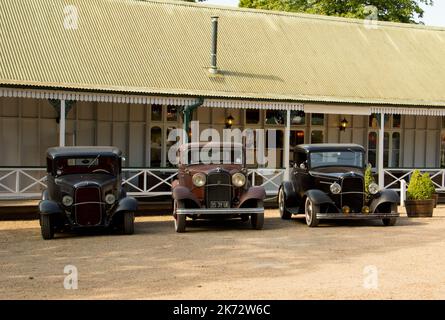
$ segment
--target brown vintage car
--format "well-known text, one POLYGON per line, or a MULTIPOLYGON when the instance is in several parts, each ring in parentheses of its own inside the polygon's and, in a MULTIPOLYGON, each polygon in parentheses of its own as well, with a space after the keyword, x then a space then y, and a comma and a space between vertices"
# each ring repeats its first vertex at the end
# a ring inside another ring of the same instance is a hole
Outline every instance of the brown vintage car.
POLYGON ((264 213, 263 201, 265 197, 265 191, 263 187, 250 185, 247 177, 246 158, 245 148, 241 144, 219 143, 190 143, 181 146, 178 152, 178 172, 177 179, 172 182, 173 212, 176 232, 186 232, 186 218, 199 219, 226 219, 239 218, 243 221, 248 221, 250 216, 253 229, 263 229, 264 213), (202 154, 211 155, 211 161, 200 158, 202 154))

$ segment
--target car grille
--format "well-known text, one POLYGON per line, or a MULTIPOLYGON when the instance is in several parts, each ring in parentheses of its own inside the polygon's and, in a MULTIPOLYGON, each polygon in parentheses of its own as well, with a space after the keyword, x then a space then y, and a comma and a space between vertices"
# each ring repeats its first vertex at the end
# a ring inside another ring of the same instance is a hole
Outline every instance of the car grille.
POLYGON ((229 173, 225 172, 217 172, 215 173, 209 173, 207 177, 206 192, 206 206, 209 208, 227 208, 231 207, 232 190, 231 183, 231 177, 229 173))
POLYGON ((357 213, 361 212, 362 208, 364 204, 364 183, 363 178, 359 177, 348 177, 343 179, 342 186, 342 197, 341 202, 342 202, 341 206, 349 206, 352 212, 357 213))
POLYGON ((75 207, 75 216, 76 222, 80 225, 87 226, 91 226, 98 225, 101 221, 102 215, 101 194, 100 189, 96 187, 85 187, 83 188, 78 188, 75 192, 75 197, 74 201, 75 207))

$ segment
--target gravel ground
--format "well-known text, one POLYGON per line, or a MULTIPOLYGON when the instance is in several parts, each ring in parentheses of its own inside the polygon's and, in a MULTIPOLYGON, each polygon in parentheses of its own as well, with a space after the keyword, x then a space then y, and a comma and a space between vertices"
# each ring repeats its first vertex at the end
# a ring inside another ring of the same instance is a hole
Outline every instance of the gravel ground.
POLYGON ((175 234, 171 216, 139 217, 136 221, 136 234, 131 236, 100 234, 64 234, 51 241, 41 240, 38 221, 0 221, 0 299, 320 299, 445 299, 445 207, 436 209, 436 218, 424 219, 409 219, 403 216, 395 227, 383 227, 380 221, 370 222, 357 221, 328 223, 312 229, 305 226, 303 218, 295 218, 290 221, 281 221, 276 210, 266 210, 265 230, 259 231, 251 230, 249 223, 234 221, 222 223, 197 222, 184 234, 175 234), (74 265, 78 271, 78 290, 66 290, 63 286, 65 265, 74 265))

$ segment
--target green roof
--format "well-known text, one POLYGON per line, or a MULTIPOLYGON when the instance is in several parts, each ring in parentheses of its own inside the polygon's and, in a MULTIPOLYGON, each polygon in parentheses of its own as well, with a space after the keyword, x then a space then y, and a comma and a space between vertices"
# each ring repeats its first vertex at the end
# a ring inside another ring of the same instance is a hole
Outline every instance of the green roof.
POLYGON ((445 29, 390 23, 378 23, 377 28, 369 28, 360 20, 233 8, 228 8, 174 1, 94 0, 0 0, 0 86, 23 86, 94 91, 196 96, 291 101, 305 101, 434 106, 445 106, 445 29), (219 15, 218 64, 221 73, 217 77, 209 75, 211 32, 210 16, 219 15), (78 11, 78 28, 74 30, 64 29, 64 8, 67 4, 75 5, 78 11))

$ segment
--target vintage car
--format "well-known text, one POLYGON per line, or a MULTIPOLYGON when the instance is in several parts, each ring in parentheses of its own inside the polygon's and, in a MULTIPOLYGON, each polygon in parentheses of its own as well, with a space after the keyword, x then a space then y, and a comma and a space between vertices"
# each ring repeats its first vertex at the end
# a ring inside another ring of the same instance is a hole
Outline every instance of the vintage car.
POLYGON ((118 227, 126 234, 132 234, 134 230, 134 213, 137 209, 137 201, 131 197, 127 197, 122 185, 121 171, 122 161, 122 155, 120 150, 114 147, 56 147, 47 149, 47 187, 42 194, 42 199, 39 204, 41 232, 43 239, 52 239, 55 232, 70 229, 101 227, 118 227))
POLYGON ((399 216, 397 210, 399 198, 396 192, 392 190, 380 190, 378 184, 372 183, 368 186, 369 192, 365 192, 364 172, 365 168, 365 151, 362 146, 354 144, 315 144, 311 145, 300 145, 295 148, 294 153, 293 167, 290 174, 290 181, 286 181, 281 184, 278 195, 278 203, 281 219, 290 219, 293 214, 305 214, 306 223, 310 227, 316 227, 321 219, 382 219, 384 226, 393 226, 399 216))
POLYGON ((247 178, 246 158, 245 149, 241 144, 219 143, 213 142, 211 143, 192 143, 182 145, 178 151, 178 172, 177 179, 172 182, 173 212, 176 232, 186 232, 186 218, 199 219, 222 219, 239 218, 243 221, 251 220, 251 224, 254 229, 263 229, 264 213, 263 201, 265 197, 265 191, 263 187, 257 186, 251 186, 247 178), (211 148, 212 161, 207 161, 200 156, 204 148, 211 148))

